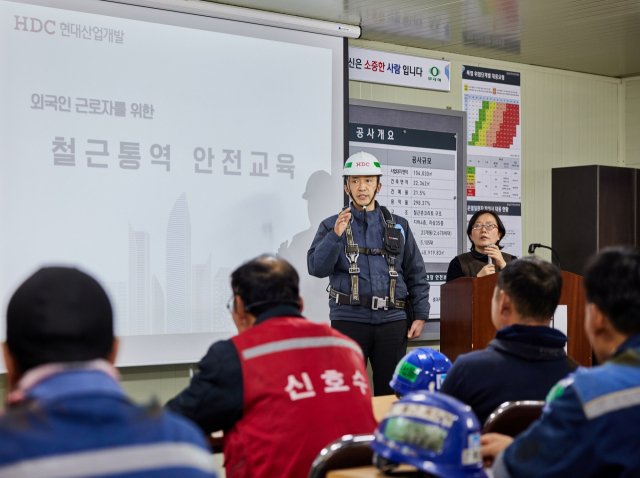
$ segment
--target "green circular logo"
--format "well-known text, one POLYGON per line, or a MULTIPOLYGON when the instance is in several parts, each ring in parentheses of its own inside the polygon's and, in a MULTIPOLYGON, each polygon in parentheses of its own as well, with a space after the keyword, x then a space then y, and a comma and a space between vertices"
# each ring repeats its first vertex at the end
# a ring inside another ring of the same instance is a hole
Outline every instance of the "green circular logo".
POLYGON ((439 75, 440 72, 438 68, 434 66, 430 70, 431 75, 435 77, 439 75))

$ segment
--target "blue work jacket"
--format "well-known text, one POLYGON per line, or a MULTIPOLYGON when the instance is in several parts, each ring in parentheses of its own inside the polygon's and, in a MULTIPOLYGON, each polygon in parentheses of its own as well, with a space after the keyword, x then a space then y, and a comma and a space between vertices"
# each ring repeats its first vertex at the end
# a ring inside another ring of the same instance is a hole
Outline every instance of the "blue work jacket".
POLYGON ((604 365, 587 369, 581 368, 573 374, 559 382, 550 392, 541 418, 533 424, 496 458, 493 468, 494 478, 515 477, 547 478, 564 477, 623 477, 640 477, 640 334, 627 340, 604 365))
MULTIPOLYGON (((429 284, 427 280, 424 262, 410 228, 407 220, 397 215, 393 215, 397 228, 401 229, 405 244, 403 249, 396 259, 395 269, 398 273, 395 296, 397 300, 403 301, 410 296, 416 320, 428 320, 430 306, 429 301, 429 284)), ((347 243, 346 232, 339 237, 333 230, 338 214, 322 221, 307 255, 309 275, 321 278, 329 276, 330 285, 336 290, 345 294, 351 294, 351 281, 349 273, 349 262, 344 254, 347 243)), ((360 254, 357 261, 360 270, 359 279, 359 292, 362 297, 389 297, 390 289, 389 267, 385 257, 360 254)), ((385 223, 377 201, 375 210, 367 212, 358 210, 351 205, 353 241, 361 248, 385 249, 384 238, 385 223)), ((373 310, 361 306, 341 305, 330 299, 330 319, 377 324, 407 319, 405 309, 373 310)))
POLYGON ((102 478, 167 478, 171 477, 198 478, 215 478, 217 467, 202 434, 194 424, 170 412, 136 406, 128 400, 117 382, 102 371, 88 370, 61 372, 44 379, 28 391, 24 402, 10 407, 0 421, 0 477, 25 478, 56 476, 98 476, 102 478))

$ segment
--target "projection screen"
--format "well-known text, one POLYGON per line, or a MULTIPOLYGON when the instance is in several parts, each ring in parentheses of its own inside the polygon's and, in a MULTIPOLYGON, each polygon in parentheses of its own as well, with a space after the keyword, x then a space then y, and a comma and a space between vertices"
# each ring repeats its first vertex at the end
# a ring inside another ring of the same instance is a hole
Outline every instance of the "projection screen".
POLYGON ((343 162, 344 71, 342 38, 97 0, 0 0, 0 287, 2 318, 0 329, 4 340, 7 303, 18 285, 43 265, 75 266, 99 279, 113 303, 116 331, 122 342, 118 366, 196 362, 213 342, 236 333, 226 305, 231 295, 228 275, 243 262, 262 253, 278 254, 294 263, 301 276, 306 316, 315 321, 328 321, 326 282, 307 276, 306 252, 321 220, 340 211, 342 200, 340 174, 343 162))

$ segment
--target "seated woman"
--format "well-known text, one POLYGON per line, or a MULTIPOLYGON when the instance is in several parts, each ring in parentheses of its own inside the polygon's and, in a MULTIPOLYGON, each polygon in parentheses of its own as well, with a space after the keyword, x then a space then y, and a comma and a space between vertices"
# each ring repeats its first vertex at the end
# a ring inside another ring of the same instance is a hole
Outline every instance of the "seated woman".
POLYGON ((468 224, 467 234, 472 244, 470 252, 459 255, 451 261, 447 272, 446 283, 461 277, 481 277, 492 274, 501 270, 512 260, 517 257, 501 252, 500 240, 504 237, 506 230, 498 215, 494 212, 489 210, 480 210, 474 214, 468 224), (490 257, 493 263, 489 263, 490 257))

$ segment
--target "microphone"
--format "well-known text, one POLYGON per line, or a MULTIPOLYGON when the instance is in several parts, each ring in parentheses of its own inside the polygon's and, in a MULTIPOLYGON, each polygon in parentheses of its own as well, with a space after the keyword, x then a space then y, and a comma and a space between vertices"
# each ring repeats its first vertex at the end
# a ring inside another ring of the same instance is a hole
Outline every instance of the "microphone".
POLYGON ((559 257, 557 253, 553 248, 537 243, 533 243, 529 245, 528 252, 529 254, 533 254, 537 248, 543 248, 551 250, 557 262, 558 268, 561 269, 561 266, 559 257))
MULTIPOLYGON (((488 263, 490 264, 494 264, 495 266, 495 262, 493 258, 489 256, 488 259, 488 263)), ((490 244, 487 246, 493 246, 496 244, 490 244)))

